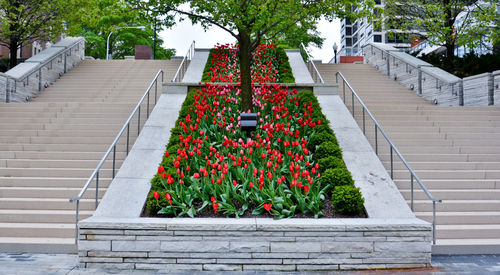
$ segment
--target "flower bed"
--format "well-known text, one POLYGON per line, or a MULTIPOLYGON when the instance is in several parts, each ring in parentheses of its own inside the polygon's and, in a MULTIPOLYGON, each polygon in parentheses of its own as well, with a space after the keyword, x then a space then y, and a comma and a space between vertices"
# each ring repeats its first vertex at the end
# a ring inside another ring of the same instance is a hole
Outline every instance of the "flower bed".
MULTIPOLYGON (((342 152, 314 95, 310 92, 289 92, 280 85, 272 84, 254 88, 253 102, 256 109, 259 123, 256 131, 248 138, 240 129, 239 90, 232 85, 208 85, 204 88, 189 93, 183 105, 162 161, 152 181, 152 189, 148 197, 147 208, 151 214, 164 214, 168 216, 189 216, 217 214, 234 217, 244 216, 248 212, 254 215, 268 214, 279 218, 295 216, 296 212, 316 217, 324 216, 323 203, 337 185, 345 187, 335 189, 333 201, 336 210, 342 214, 358 214, 362 209, 363 200, 358 190, 352 187, 353 181, 342 160, 342 152)), ((212 80, 233 82, 238 74, 235 64, 236 50, 222 45, 213 54, 212 80)), ((272 46, 260 46, 254 55, 264 62, 256 62, 252 73, 254 81, 276 80, 275 58, 269 52, 277 49, 272 46)))
MULTIPOLYGON (((277 47, 274 44, 260 45, 252 55, 252 81, 259 83, 267 82, 280 83, 296 83, 285 50, 277 47)), ((217 45, 216 48, 210 50, 210 54, 205 67, 202 78, 202 82, 239 82, 239 62, 237 56, 237 49, 228 44, 223 45, 217 45)))

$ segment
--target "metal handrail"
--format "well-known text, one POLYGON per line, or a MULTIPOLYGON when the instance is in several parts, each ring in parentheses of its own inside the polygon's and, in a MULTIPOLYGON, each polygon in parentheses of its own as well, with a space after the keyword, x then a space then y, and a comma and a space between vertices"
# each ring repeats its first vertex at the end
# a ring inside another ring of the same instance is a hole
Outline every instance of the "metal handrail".
POLYGON ((61 63, 64 59, 64 66, 63 73, 67 73, 67 52, 71 52, 75 47, 79 48, 81 41, 78 42, 60 52, 42 63, 39 63, 37 67, 27 74, 21 78, 17 78, 3 74, 6 79, 6 103, 9 103, 9 95, 8 86, 9 79, 14 80, 14 92, 16 91, 17 83, 19 82, 23 82, 27 79, 32 75, 38 72, 39 85, 38 90, 40 92, 42 88, 41 79, 42 81, 42 68, 48 64, 53 62, 56 58, 61 58, 61 63))
POLYGON ((138 113, 137 128, 138 136, 140 132, 140 125, 141 105, 147 97, 147 108, 146 112, 147 118, 149 118, 150 104, 150 92, 154 84, 155 86, 155 106, 157 102, 157 88, 158 78, 161 73, 161 81, 164 82, 164 72, 160 69, 157 73, 125 123, 95 169, 77 196, 70 199, 71 203, 76 201, 76 218, 75 227, 76 231, 75 240, 76 245, 78 238, 79 205, 80 201, 91 184, 95 178, 96 179, 95 208, 97 208, 99 195, 98 191, 99 185, 99 172, 109 155, 113 152, 112 179, 115 177, 116 155, 116 147, 119 140, 125 131, 127 132, 126 152, 127 156, 129 152, 130 128, 130 123, 135 114, 138 113))
POLYGON ((410 199, 411 201, 410 206, 412 211, 414 211, 414 179, 417 182, 426 195, 433 203, 433 219, 432 223, 433 231, 433 244, 437 243, 436 242, 436 202, 442 202, 442 200, 436 198, 432 195, 400 152, 385 132, 374 116, 355 91, 341 72, 336 72, 336 83, 338 83, 339 74, 343 81, 343 98, 344 104, 346 104, 345 87, 347 86, 351 92, 351 103, 352 101, 351 111, 354 118, 354 99, 355 97, 362 107, 362 126, 363 134, 366 134, 365 112, 366 112, 375 125, 375 151, 378 156, 378 143, 377 134, 379 131, 390 145, 390 167, 391 179, 393 179, 393 153, 394 151, 411 174, 411 188, 410 199))
POLYGON ((300 45, 302 49, 303 49, 307 56, 308 61, 307 63, 312 65, 313 69, 313 74, 315 73, 319 79, 321 84, 323 84, 325 83, 322 77, 314 63, 311 56, 309 54, 306 48, 302 42, 301 43, 300 45))
POLYGON ((176 73, 171 81, 172 82, 180 82, 184 76, 184 74, 187 69, 188 63, 187 65, 187 60, 191 60, 194 55, 195 47, 195 41, 193 40, 186 54, 182 60, 176 72, 176 73))

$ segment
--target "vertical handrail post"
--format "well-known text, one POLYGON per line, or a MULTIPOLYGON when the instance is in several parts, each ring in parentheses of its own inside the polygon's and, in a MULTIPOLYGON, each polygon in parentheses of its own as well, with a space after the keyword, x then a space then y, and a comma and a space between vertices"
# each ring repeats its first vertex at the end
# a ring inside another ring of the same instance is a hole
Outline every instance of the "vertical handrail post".
POLYGON ((391 144, 390 147, 390 167, 391 179, 394 179, 393 172, 393 148, 391 144))
POLYGON ((128 156, 129 151, 129 147, 130 131, 130 123, 128 123, 127 126, 127 134, 126 149, 126 155, 128 156))
POLYGON ((155 106, 157 103, 157 79, 155 79, 155 106))
POLYGON ((99 171, 97 171, 96 176, 96 187, 95 202, 95 209, 97 209, 98 205, 98 198, 99 182, 99 171))
POLYGON ((464 83, 462 79, 459 83, 459 106, 464 106, 464 83))
POLYGON ((137 134, 139 137, 140 131, 140 119, 141 109, 139 105, 138 112, 138 126, 137 130, 138 128, 137 134))
POLYGON ((377 129, 378 131, 377 126, 375 123, 375 151, 377 156, 378 154, 378 138, 377 135, 378 137, 377 129))
POLYGON ((410 173, 411 177, 410 194, 411 206, 411 210, 414 211, 414 179, 413 174, 410 173))
POLYGON ((116 178, 115 177, 115 173, 116 159, 116 143, 113 148, 113 157, 112 172, 112 179, 116 178))
POLYGON ((432 227, 433 243, 435 246, 436 242, 436 201, 433 200, 433 218, 432 227))
POLYGON ((150 99, 150 93, 148 90, 147 97, 147 113, 146 111, 147 115, 147 120, 149 117, 150 101, 149 103, 150 99))
POLYGON ((39 81, 38 86, 38 91, 41 92, 42 88, 42 67, 40 67, 38 73, 38 81, 39 79, 38 83, 39 81))
POLYGON ((346 103, 346 99, 345 88, 345 80, 343 80, 343 97, 344 105, 346 103))
POLYGON ((75 224, 75 245, 77 245, 78 244, 79 234, 78 221, 79 223, 79 200, 77 200, 76 203, 76 207, 75 224))
POLYGON ((362 108, 362 112, 363 128, 363 134, 366 135, 365 124, 365 108, 362 108))

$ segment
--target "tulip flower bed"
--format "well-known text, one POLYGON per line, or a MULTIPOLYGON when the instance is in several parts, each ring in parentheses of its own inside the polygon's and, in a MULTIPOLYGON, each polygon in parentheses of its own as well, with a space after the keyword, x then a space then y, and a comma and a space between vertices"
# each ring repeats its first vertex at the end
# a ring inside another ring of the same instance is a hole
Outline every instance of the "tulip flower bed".
MULTIPOLYGON (((262 83, 261 87, 255 87, 253 101, 258 117, 258 129, 247 139, 246 134, 240 130, 239 90, 237 85, 208 85, 201 89, 188 93, 171 134, 165 155, 152 182, 152 187, 146 205, 149 213, 166 216, 219 216, 238 217, 252 215, 273 216, 277 218, 300 216, 313 217, 347 215, 358 215, 363 207, 363 200, 358 189, 353 187, 353 181, 342 160, 342 153, 315 96, 310 92, 288 91, 279 84, 265 84, 278 79, 277 60, 267 53, 277 48, 264 45, 257 50, 255 58, 263 62, 254 62, 252 80, 262 83)), ((236 82, 238 78, 235 50, 227 46, 221 46, 216 54, 212 54, 213 64, 210 68, 211 81, 236 82)))
MULTIPOLYGON (((261 44, 252 55, 252 81, 258 83, 266 82, 281 83, 296 83, 284 48, 279 48, 274 44, 261 44)), ((217 47, 211 50, 203 73, 202 82, 239 82, 239 64, 237 56, 238 49, 228 44, 223 45, 217 45, 217 47)))

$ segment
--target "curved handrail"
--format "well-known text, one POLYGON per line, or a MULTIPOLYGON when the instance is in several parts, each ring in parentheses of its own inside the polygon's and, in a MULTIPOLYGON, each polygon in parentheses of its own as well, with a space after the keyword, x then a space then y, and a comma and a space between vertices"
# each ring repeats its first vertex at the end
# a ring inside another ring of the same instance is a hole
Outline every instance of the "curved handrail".
MULTIPOLYGON (((148 105, 147 116, 149 116, 149 95, 153 85, 157 85, 158 78, 161 74, 163 83, 164 72, 160 69, 155 76, 143 95, 117 135, 114 140, 89 178, 86 183, 82 188, 78 195, 68 200, 71 202, 77 202, 76 211, 76 231, 75 242, 77 241, 78 235, 78 226, 79 202, 82 198, 89 187, 94 180, 99 177, 98 174, 104 163, 113 151, 113 177, 114 179, 115 166, 115 162, 116 146, 119 140, 125 131, 127 131, 127 154, 128 152, 128 143, 129 139, 128 134, 131 121, 137 112, 139 115, 138 124, 138 128, 140 128, 140 113, 141 105, 147 97, 148 101, 148 105)), ((95 206, 97 209, 98 201, 98 195, 96 190, 95 206)), ((155 104, 156 102, 156 89, 155 87, 155 104)), ((98 188, 98 181, 95 187, 98 188)))
POLYGON ((303 45, 302 41, 300 45, 306 54, 308 59, 308 64, 309 62, 312 66, 316 74, 319 78, 321 84, 323 84, 325 83, 322 77, 314 63, 311 56, 309 54, 304 44, 303 45))
MULTIPOLYGON (((180 75, 181 74, 185 73, 183 72, 181 73, 182 69, 183 70, 187 63, 187 60, 191 60, 194 55, 195 44, 195 40, 193 40, 186 54, 183 58, 176 72, 176 73, 171 81, 172 82, 176 82, 176 80, 180 75)), ((180 80, 179 81, 180 83, 180 80)))
MULTIPOLYGON (((392 169, 393 165, 392 156, 392 151, 394 151, 399 158, 406 167, 410 173, 412 178, 411 193, 411 208, 413 212, 413 179, 415 179, 426 195, 433 203, 433 243, 435 244, 436 239, 435 237, 436 215, 435 202, 442 202, 442 200, 434 197, 427 188, 400 152, 375 118, 371 112, 346 79, 344 75, 340 71, 336 73, 336 83, 338 83, 338 76, 340 75, 345 85, 351 90, 352 94, 359 102, 363 109, 363 113, 367 113, 374 123, 376 128, 384 137, 389 144, 391 149, 391 178, 392 176, 392 169)), ((354 100, 352 103, 354 107, 354 100)), ((345 96, 344 98, 344 104, 345 102, 345 96)), ((365 131, 363 128, 363 134, 365 131)))

